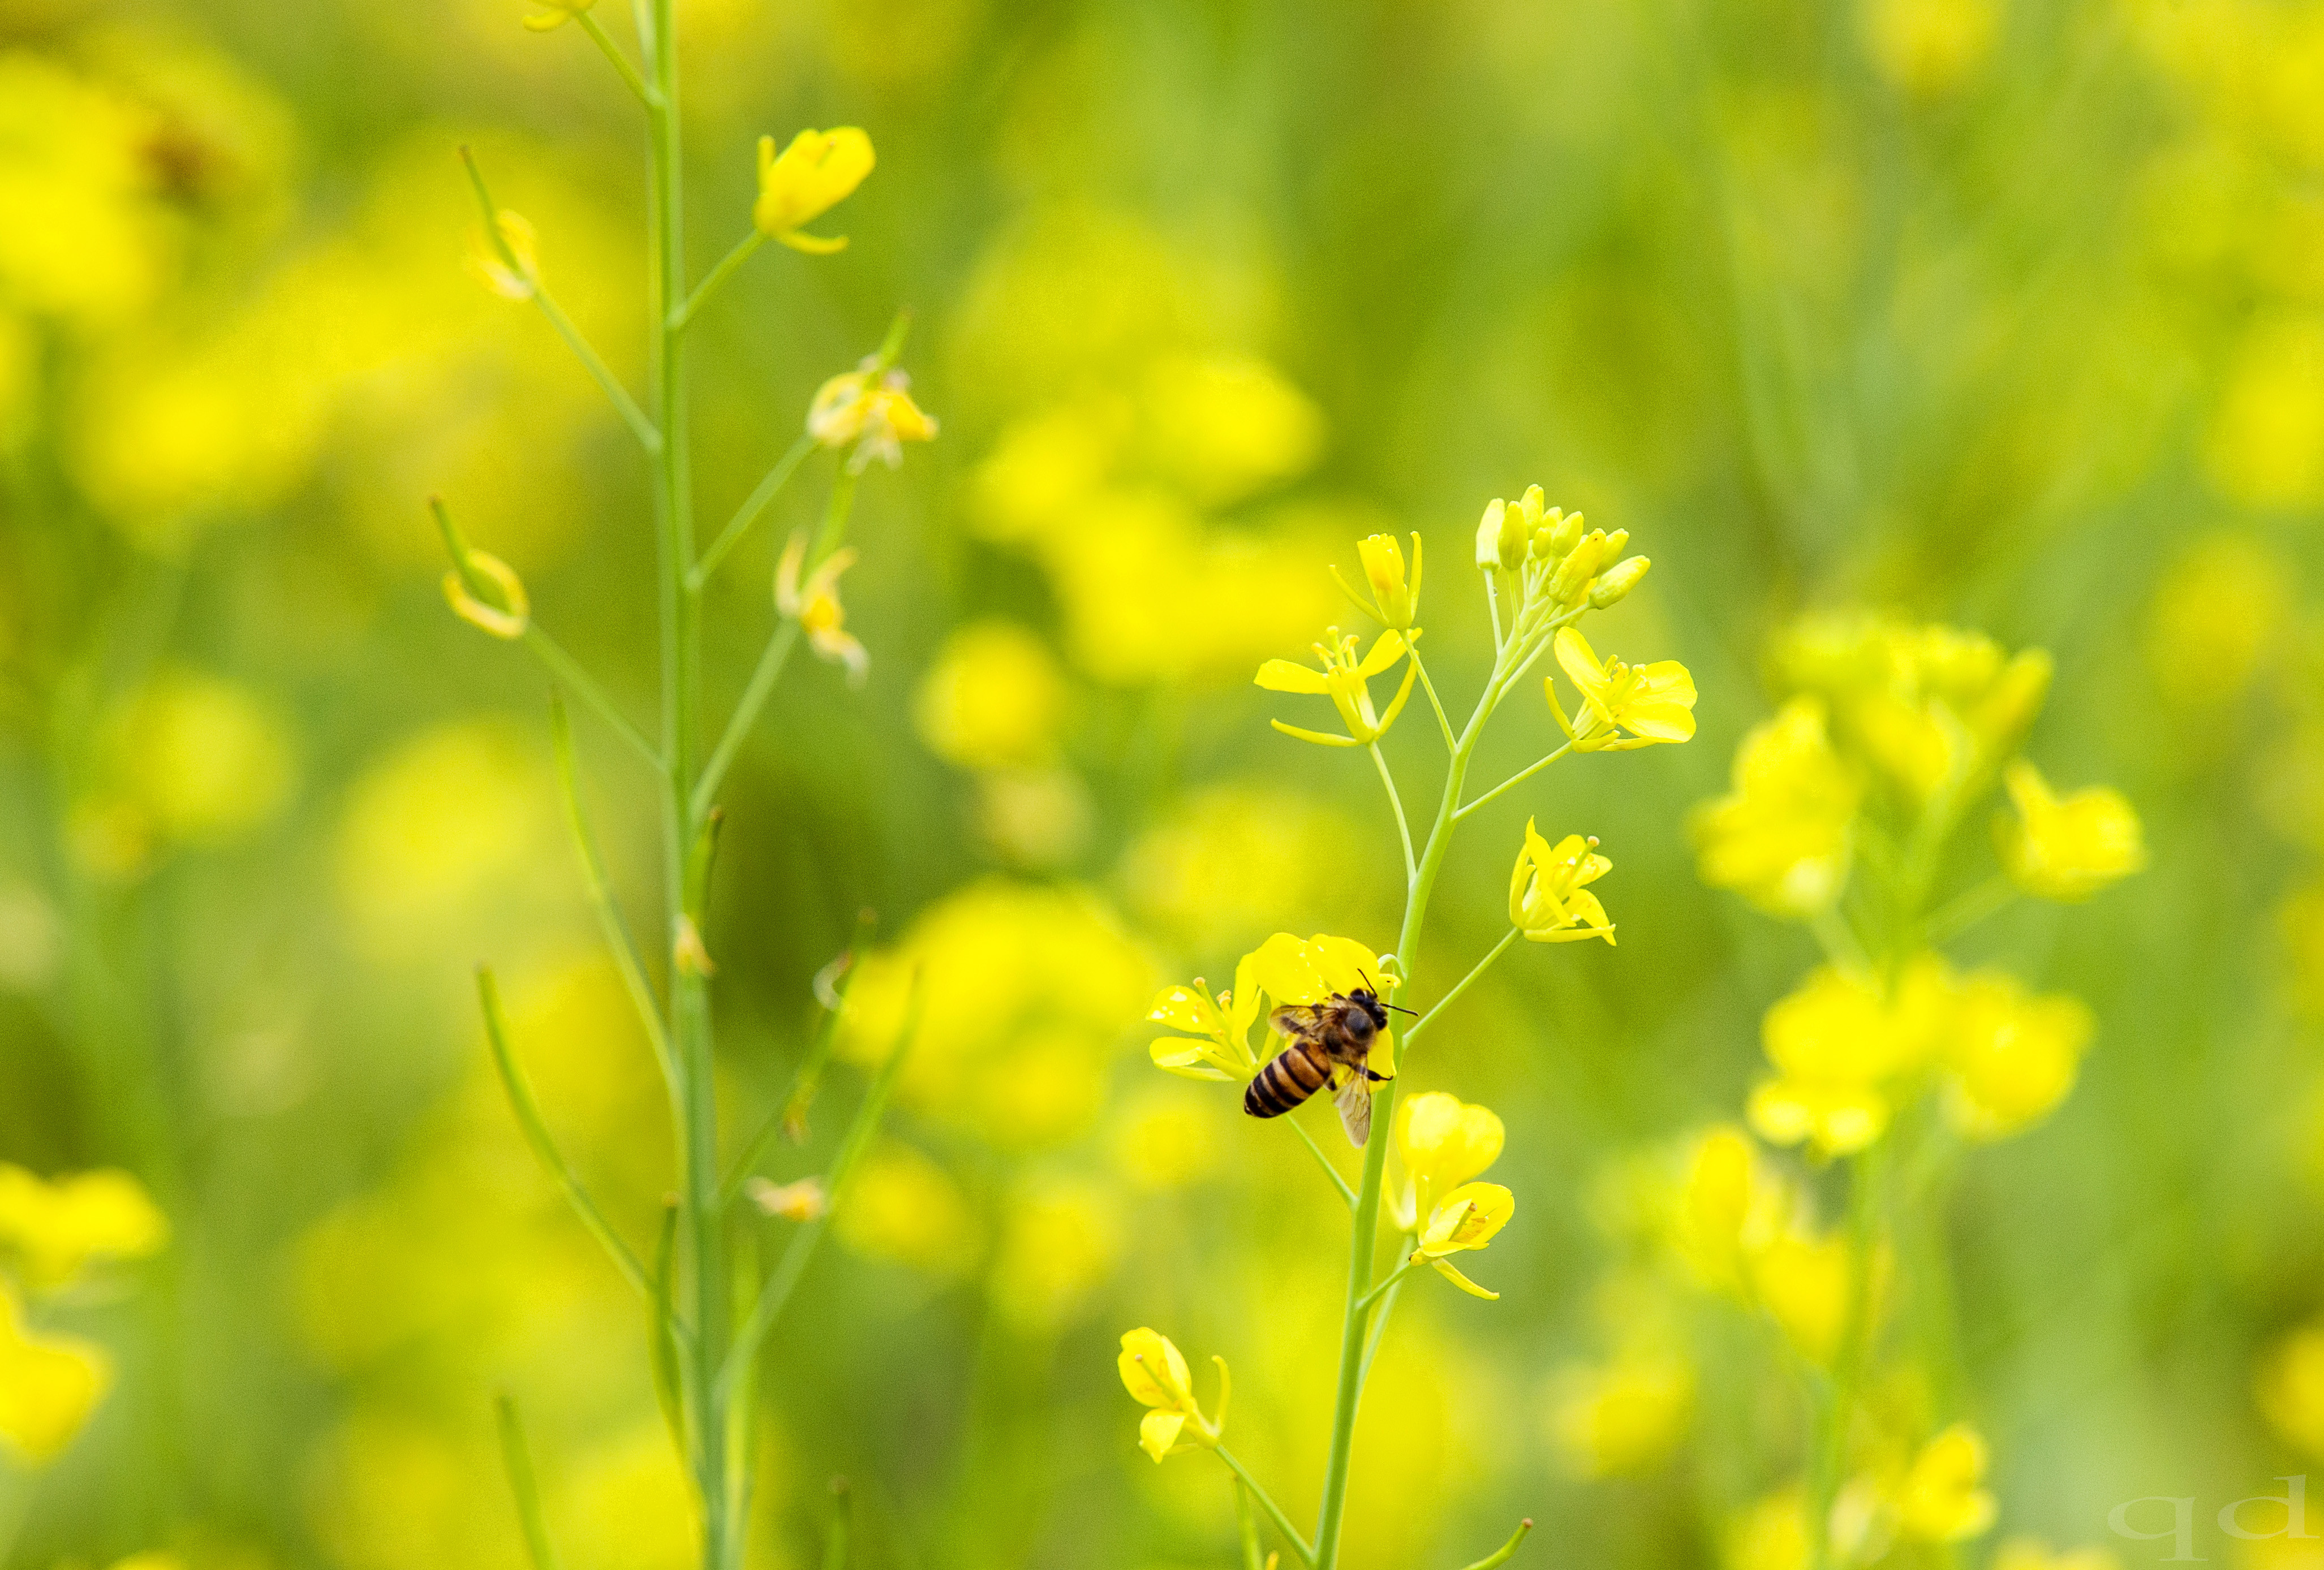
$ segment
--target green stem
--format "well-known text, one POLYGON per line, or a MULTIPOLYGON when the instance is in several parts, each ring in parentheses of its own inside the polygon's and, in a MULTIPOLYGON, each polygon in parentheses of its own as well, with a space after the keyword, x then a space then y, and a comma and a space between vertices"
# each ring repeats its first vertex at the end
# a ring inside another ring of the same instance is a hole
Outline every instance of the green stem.
POLYGON ((1424 1267, 1423 1263, 1408 1262, 1366 1293, 1357 1304, 1360 1310, 1368 1311, 1372 1304, 1379 1299, 1413 1272, 1424 1267))
POLYGON ((698 593, 726 555, 734 547, 816 445, 813 436, 802 434, 769 471, 691 571, 688 585, 698 593))
POLYGON ((537 1484, 514 1398, 503 1391, 496 1400, 498 1426, 504 1461, 530 1561, 536 1570, 558 1570, 558 1562, 547 1530, 537 1484))
POLYGON ((537 277, 533 280, 533 300, 593 379, 596 381, 634 436, 650 454, 658 454, 665 445, 662 434, 642 411, 537 277))
POLYGON ((1395 1306, 1400 1298, 1403 1284, 1399 1272, 1399 1279, 1391 1282, 1376 1312, 1371 1315, 1367 1332, 1360 1377, 1367 1380, 1395 1306))
POLYGON ((650 740, 624 716, 573 656, 536 624, 528 623, 522 640, 560 684, 588 705, 610 729, 658 774, 664 772, 664 763, 650 740))
POLYGON ((1852 1157, 1848 1236, 1849 1250, 1849 1300, 1829 1395, 1821 1409, 1810 1489, 1811 1570, 1829 1570, 1833 1562, 1829 1523, 1845 1469, 1847 1439, 1857 1398, 1868 1362, 1872 1327, 1872 1261, 1882 1162, 1886 1145, 1883 1141, 1852 1157))
POLYGON ((826 1543, 822 1570, 844 1570, 849 1555, 850 1522, 850 1490, 845 1478, 834 1478, 832 1491, 835 1497, 833 1524, 826 1543))
MULTIPOLYGON (((1369 1142, 1354 1217, 1333 1423, 1318 1521, 1315 1570, 1333 1570, 1340 1543, 1356 1413, 1361 1389, 1366 1336, 1363 1302, 1371 1288, 1388 1140, 1382 1131, 1391 1127, 1400 1079, 1389 1079, 1375 1094, 1373 1136, 1369 1142)), ((1451 757, 1434 823, 1407 886, 1406 906, 1396 951, 1400 973, 1408 987, 1415 975, 1419 944, 1430 895, 1452 836, 1455 810, 1475 744, 1505 685, 1498 667, 1451 757)))
POLYGON ((1512 1557, 1526 1537, 1535 1526, 1530 1517, 1523 1520, 1509 1539, 1493 1553, 1466 1567, 1466 1570, 1497 1570, 1512 1557))
POLYGON ((1250 1487, 1238 1479, 1236 1486, 1236 1502, 1242 1570, 1265 1570, 1250 1487))
POLYGON ((782 1134, 802 1140, 806 1133, 805 1114, 834 1049, 847 993, 859 969, 853 961, 863 950, 872 931, 869 911, 860 917, 855 940, 832 969, 838 972, 833 981, 833 991, 794 1077, 793 1087, 782 1105, 771 1112, 731 1166, 722 1191, 724 1203, 731 1206, 740 1196, 755 1166, 782 1134))
POLYGON ((1499 958, 1521 934, 1513 925, 1499 941, 1471 969, 1463 978, 1440 998, 1403 1036, 1403 1045, 1408 1048, 1416 1042, 1425 1029, 1499 958))
POLYGON ((1298 1135, 1313 1154, 1347 1205, 1351 1208, 1357 1204, 1357 1194, 1340 1173, 1322 1148, 1295 1116, 1284 1119, 1298 1135))
POLYGON ((1394 780, 1376 739, 1369 747, 1368 750, 1376 766, 1392 806, 1401 842, 1405 869, 1408 882, 1415 875, 1416 866, 1409 826, 1394 780))
POLYGON ((512 1054, 494 977, 489 968, 478 968, 477 979, 480 1005, 494 1063, 522 1133, 533 1152, 577 1213, 584 1225, 606 1250, 622 1278, 650 1305, 653 1295, 643 1268, 632 1249, 613 1228, 575 1171, 562 1156, 544 1122, 526 1080, 512 1054))
POLYGON ((1259 1503, 1278 1533, 1291 1548, 1301 1564, 1312 1568, 1318 1565, 1316 1552, 1296 1529, 1278 1505, 1227 1447, 1222 1444, 1213 1446, 1222 1462, 1231 1470, 1241 1484, 1259 1503))
POLYGON ((1412 652, 1411 656, 1426 695, 1439 722, 1441 733, 1449 753, 1457 749, 1458 742, 1448 718, 1424 663, 1420 660, 1416 647, 1412 652))
POLYGON ((694 798, 698 809, 706 811, 724 776, 771 693, 800 630, 798 620, 787 618, 779 624, 764 648, 735 711, 704 768, 694 798))
POLYGON ((647 1033, 666 1082, 675 1096, 678 1086, 678 1070, 661 1015, 661 1004, 649 978, 633 937, 613 895, 582 803, 568 719, 562 703, 552 697, 549 714, 552 744, 569 825, 582 865, 586 888, 623 982, 647 1033))
POLYGON ((755 227, 727 253, 678 309, 671 325, 678 329, 684 328, 724 284, 765 242, 766 234, 755 227))
POLYGON ((658 100, 644 82, 634 66, 590 11, 584 10, 574 14, 577 23, 596 45, 625 85, 641 104, 650 109, 656 107, 658 100))
POLYGON ((1466 817, 1521 784, 1570 752, 1573 744, 1569 741, 1474 800, 1456 810, 1455 821, 1466 817))
POLYGON ((1932 945, 1945 942, 2006 906, 2016 897, 2017 890, 2006 876, 1997 874, 1948 903, 1926 919, 1924 925, 1925 941, 1932 945))

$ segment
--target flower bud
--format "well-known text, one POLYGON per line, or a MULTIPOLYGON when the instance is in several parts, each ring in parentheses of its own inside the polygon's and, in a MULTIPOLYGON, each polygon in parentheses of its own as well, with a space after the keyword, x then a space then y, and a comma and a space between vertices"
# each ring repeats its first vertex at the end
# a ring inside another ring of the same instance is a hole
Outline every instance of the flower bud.
POLYGON ((1614 560, 1619 558, 1630 537, 1627 529, 1617 529, 1607 536, 1603 559, 1614 560))
POLYGON ((1583 537, 1586 522, 1584 515, 1580 510, 1569 515, 1554 509, 1549 518, 1554 527, 1550 541, 1550 555, 1561 557, 1569 553, 1583 537))
POLYGON ((1545 512, 1545 494, 1542 487, 1536 484, 1528 486, 1520 500, 1519 506, 1526 528, 1530 530, 1539 526, 1545 517, 1555 518, 1554 510, 1545 512))
POLYGON ((1607 609, 1618 602, 1645 577, 1650 566, 1650 559, 1637 555, 1622 561, 1599 577, 1590 594, 1590 602, 1594 609, 1607 609))
POLYGON ((1498 497, 1485 507, 1475 537, 1475 563, 1480 569, 1489 571, 1501 566, 1501 538, 1508 511, 1508 503, 1498 497))
POLYGON ((1386 627, 1408 631, 1416 613, 1423 562, 1421 537, 1416 531, 1412 536, 1413 555, 1409 581, 1401 548, 1393 536, 1373 535, 1359 542, 1359 551, 1377 611, 1386 627))
POLYGON ((1606 537, 1600 531, 1592 531, 1579 541, 1559 564, 1548 583, 1548 593, 1553 600, 1562 602, 1571 602, 1581 597, 1605 558, 1606 537))

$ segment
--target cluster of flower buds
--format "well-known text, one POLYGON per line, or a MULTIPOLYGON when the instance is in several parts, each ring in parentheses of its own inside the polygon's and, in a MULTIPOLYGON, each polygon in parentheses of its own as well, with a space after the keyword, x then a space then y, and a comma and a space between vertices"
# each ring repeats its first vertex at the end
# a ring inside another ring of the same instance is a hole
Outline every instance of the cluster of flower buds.
POLYGON ((1545 506, 1544 491, 1536 484, 1514 504, 1497 498, 1485 510, 1476 535, 1475 560, 1481 571, 1508 573, 1521 578, 1526 603, 1544 602, 1555 607, 1605 609, 1618 602, 1641 582, 1651 564, 1644 555, 1622 557, 1629 534, 1589 529, 1583 514, 1545 506))

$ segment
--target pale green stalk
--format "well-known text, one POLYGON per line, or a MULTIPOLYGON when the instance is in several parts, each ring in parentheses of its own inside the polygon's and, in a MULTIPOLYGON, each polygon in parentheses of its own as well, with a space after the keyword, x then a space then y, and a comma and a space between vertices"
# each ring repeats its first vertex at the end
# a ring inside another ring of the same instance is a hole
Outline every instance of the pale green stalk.
POLYGON ((575 19, 604 56, 624 84, 641 105, 651 110, 659 100, 643 81, 635 67, 589 10, 574 13, 575 19))
POLYGON ((1810 1481, 1811 1570, 1828 1570, 1833 1563, 1829 1524, 1845 1470, 1847 1437, 1868 1361, 1871 1329, 1872 1263, 1881 1174, 1886 1143, 1884 1139, 1851 1158, 1849 1209, 1847 1231, 1849 1256, 1849 1298, 1839 1351, 1826 1399, 1819 1406, 1810 1481))
POLYGON ((1242 1488, 1257 1501, 1303 1565, 1313 1567, 1317 1565, 1316 1551, 1299 1535, 1279 1506, 1226 1446, 1222 1444, 1213 1446, 1220 1458, 1234 1474, 1242 1488))
POLYGON ((1402 1034, 1402 1043, 1407 1049, 1415 1043, 1428 1026, 1510 948, 1520 934, 1513 925, 1495 947, 1485 955, 1459 983, 1439 998, 1421 1018, 1402 1034))
POLYGON ((771 467, 691 571, 689 585, 698 592, 715 570, 816 445, 812 436, 803 433, 771 467))
POLYGON ((1497 1570, 1510 1560, 1524 1539, 1533 1528, 1534 1522, 1529 1517, 1522 1520, 1510 1538, 1498 1549, 1491 1554, 1466 1567, 1465 1570, 1497 1570))
POLYGON ((503 1391, 496 1401, 498 1426, 504 1462, 517 1505, 521 1530, 534 1570, 558 1570, 558 1562, 546 1528, 537 1484, 514 1398, 503 1391))
POLYGON ((1345 1203, 1352 1208, 1357 1201, 1357 1195, 1318 1143, 1294 1115, 1285 1119, 1302 1140, 1329 1178, 1345 1203))
POLYGON ((671 325, 679 330, 686 326, 735 271, 763 244, 766 237, 763 232, 754 227, 732 249, 678 309, 671 325))

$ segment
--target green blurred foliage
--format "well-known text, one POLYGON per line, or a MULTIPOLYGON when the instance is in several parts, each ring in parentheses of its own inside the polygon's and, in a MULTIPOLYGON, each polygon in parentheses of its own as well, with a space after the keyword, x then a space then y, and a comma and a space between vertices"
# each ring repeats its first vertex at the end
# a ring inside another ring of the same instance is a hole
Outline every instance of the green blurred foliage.
MULTIPOLYGON (((941 969, 940 1026, 837 1234, 774 1337, 758 1564, 810 1563, 844 1473, 864 1565, 1193 1566, 1227 1562, 1232 1501, 1200 1456, 1152 1466, 1110 1363, 1120 1331, 1147 1323, 1237 1369, 1236 1445, 1301 1517, 1319 1485, 1343 1262, 1338 1213, 1303 1151, 1147 1062, 1147 1000, 1280 930, 1394 941, 1395 838, 1368 770, 1273 734, 1249 672, 1344 616, 1323 569, 1379 528, 1423 533, 1432 670, 1465 693, 1491 657, 1468 556, 1478 507, 1534 482, 1652 554, 1656 570, 1592 639, 1695 672, 1702 732, 1689 746, 1562 764, 1463 842, 1435 906, 1432 988, 1501 934, 1506 865, 1525 814, 1602 840, 1621 947, 1521 948, 1461 1003, 1413 1075, 1498 1110, 1519 1213, 1490 1258, 1499 1304, 1415 1291, 1386 1341, 1355 1462, 1351 1565, 1453 1564, 1481 1554, 1521 1512, 1607 1565, 1702 1564, 1797 1458, 1724 1446, 1720 1423, 1782 1395, 1736 1344, 1706 1364, 1695 1439, 1639 1478, 1577 1480, 1554 1443, 1559 1370, 1609 1349, 1602 1174, 1738 1108, 1759 1070, 1758 1018, 1816 958, 1808 939, 1699 884, 1682 824, 1770 706, 1757 675, 1770 634, 1803 608, 1886 606, 2053 652, 2057 683, 2028 750, 2060 785, 2117 784, 2145 819, 2152 868, 2085 909, 2013 908, 1965 946, 2095 1010, 2097 1043, 2059 1115, 1973 1161, 1938 1229, 1955 1249, 1969 1388, 2007 1529, 2082 1543, 2126 1498, 2238 1499, 2324 1453, 2324 1373, 2273 1349, 2324 1303, 2324 1101, 2313 1047, 2324 1001, 2324 756, 2314 526, 2324 513, 2324 6, 2309 0, 1933 0, 1262 5, 687 0, 691 250, 706 271, 747 227, 754 137, 857 123, 880 148, 834 260, 763 255, 714 305, 696 357, 696 495, 709 529, 792 441, 811 394, 912 307, 914 390, 944 434, 863 482, 848 613, 873 658, 862 690, 800 661, 733 773, 711 933, 736 1141, 784 1096, 819 969, 870 908, 898 950, 941 969)), ((516 0, 312 8, 268 0, 0 0, 0 1154, 42 1173, 125 1168, 168 1215, 169 1246, 54 1308, 118 1365, 92 1426, 51 1466, 0 1462, 0 1561, 45 1568, 166 1548, 191 1565, 446 1570, 521 1562, 492 1432, 493 1390, 524 1399, 555 1526, 576 1567, 686 1564, 686 1501, 647 1380, 635 1307, 522 1148, 482 1051, 467 969, 493 961, 550 1122, 641 1248, 672 1178, 650 1062, 597 941, 554 795, 536 667, 445 613, 426 493, 524 575, 538 616, 638 714, 654 694, 649 502, 623 430, 544 323, 468 277, 465 142, 539 234, 543 273, 620 375, 641 369, 640 146, 631 104, 576 30, 526 33, 516 0)), ((736 693, 768 629, 774 553, 823 504, 824 455, 727 565, 709 602, 714 705, 736 693)), ((585 714, 590 796, 619 886, 643 899, 656 866, 646 780, 585 714)), ((815 1171, 862 1081, 847 1067, 790 1166, 815 1171)), ((1527 763, 1555 730, 1530 703, 1479 773, 1527 763)), ((1387 745, 1418 774, 1437 743, 1416 704, 1387 745)))

